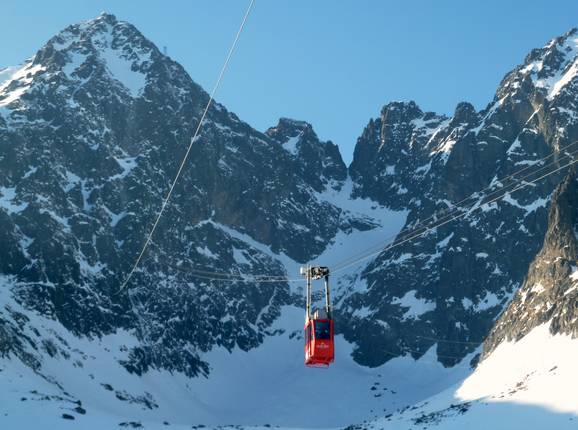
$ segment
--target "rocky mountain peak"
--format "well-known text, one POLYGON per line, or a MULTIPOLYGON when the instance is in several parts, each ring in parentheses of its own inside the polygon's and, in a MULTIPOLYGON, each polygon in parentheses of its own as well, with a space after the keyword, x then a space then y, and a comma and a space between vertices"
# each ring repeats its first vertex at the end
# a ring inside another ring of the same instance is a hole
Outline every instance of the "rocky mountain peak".
MULTIPOLYGON (((309 124, 284 118, 268 136, 253 129, 217 102, 211 106, 197 144, 193 146, 190 157, 133 284, 120 295, 109 296, 133 262, 193 134, 208 96, 179 65, 164 55, 133 26, 106 14, 93 20, 70 26, 54 37, 25 66, 0 72, 0 231, 0 274, 11 276, 17 273, 27 306, 51 313, 66 329, 78 335, 109 333, 122 326, 132 328, 145 341, 127 291, 159 310, 170 302, 187 303, 186 315, 162 322, 166 335, 192 346, 185 354, 168 348, 154 356, 134 350, 125 365, 130 371, 141 372, 155 359, 157 366, 194 374, 204 368, 198 354, 215 346, 255 348, 263 341, 265 328, 270 326, 279 314, 281 304, 289 301, 289 286, 282 279, 287 270, 276 257, 284 255, 293 262, 307 262, 321 254, 340 229, 373 228, 379 223, 347 212, 333 201, 348 175, 336 144, 320 140, 309 124), (275 275, 280 281, 241 289, 237 280, 207 295, 213 284, 196 272, 275 275), (160 292, 168 283, 175 286, 171 293, 160 292), (88 303, 97 304, 90 313, 85 310, 88 303)), ((156 312, 146 323, 160 327, 163 312, 156 312)))
POLYGON ((354 152, 353 162, 350 166, 350 174, 359 184, 355 191, 360 195, 371 198, 391 208, 407 207, 412 199, 419 199, 418 194, 423 193, 423 186, 419 182, 432 166, 430 158, 435 152, 429 143, 435 144, 440 136, 444 136, 448 127, 448 118, 433 112, 423 112, 414 101, 404 102, 397 101, 386 104, 381 110, 379 117, 370 120, 357 142, 354 152))
POLYGON ((471 103, 467 102, 460 102, 456 107, 455 111, 449 126, 452 127, 456 127, 462 125, 468 125, 473 124, 477 122, 479 118, 478 114, 475 108, 471 103))
POLYGON ((509 97, 519 98, 520 93, 531 94, 536 94, 538 98, 537 103, 544 99, 552 101, 567 93, 573 89, 577 80, 578 70, 578 30, 574 28, 562 35, 551 40, 541 48, 533 49, 525 59, 523 64, 518 67, 505 77, 497 93, 497 100, 505 100, 509 97))
POLYGON ((324 191, 327 187, 340 188, 347 175, 347 168, 342 158, 338 147, 332 141, 321 141, 310 124, 306 122, 287 118, 280 118, 277 125, 268 129, 265 134, 277 142, 297 161, 299 169, 316 191, 324 191))
MULTIPOLYGON (((499 181, 527 166, 526 172, 533 172, 553 150, 569 144, 576 139, 577 111, 575 83, 577 32, 570 32, 531 55, 526 62, 507 75, 489 106, 479 113, 468 103, 459 103, 452 118, 427 113, 421 114, 415 105, 396 102, 384 107, 379 117, 369 122, 358 141, 350 171, 357 184, 356 193, 371 198, 390 208, 408 208, 407 225, 414 226, 438 212, 455 208, 450 202, 469 201, 467 207, 480 209, 470 213, 461 212, 462 217, 411 244, 382 254, 362 274, 371 292, 358 300, 368 306, 374 303, 385 303, 375 314, 394 327, 393 308, 385 310, 389 303, 404 301, 409 291, 422 298, 435 291, 424 303, 430 303, 431 314, 424 312, 420 324, 412 320, 413 338, 419 324, 428 330, 428 317, 439 322, 451 316, 442 326, 451 328, 443 336, 456 336, 456 340, 468 342, 485 337, 511 296, 523 283, 529 266, 542 246, 547 226, 548 210, 553 191, 564 175, 553 171, 530 187, 525 187, 486 208, 483 204, 484 196, 475 192, 489 187, 495 197, 503 184, 499 181), (453 319, 457 315, 468 315, 458 323, 453 319), (390 293, 401 285, 399 293, 390 293), (422 273, 416 280, 414 273, 422 273)), ((459 348, 455 345, 438 344, 437 350, 450 356, 459 348)), ((422 341, 410 341, 413 352, 424 346, 422 341)), ((391 351, 399 340, 399 330, 396 335, 386 349, 391 351)), ((362 337, 369 324, 361 324, 356 336, 362 337)), ((362 359, 370 362, 378 355, 368 354, 362 359)), ((570 276, 566 266, 560 277, 570 276)), ((528 178, 539 179, 539 174, 533 174, 528 178)), ((554 242, 567 241, 560 236, 554 242)), ((561 158, 560 166, 569 161, 561 158)))
MULTIPOLYGON (((127 133, 140 133, 123 120, 121 112, 130 108, 143 109, 143 105, 153 100, 160 102, 159 108, 164 111, 171 111, 174 121, 188 122, 202 107, 209 97, 189 76, 181 66, 162 54, 157 47, 139 32, 133 25, 117 19, 114 15, 104 13, 94 19, 69 26, 52 38, 28 61, 21 66, 8 69, 0 74, 0 125, 4 120, 9 127, 17 128, 25 119, 55 124, 64 120, 74 121, 74 116, 80 111, 91 112, 95 119, 92 125, 100 128, 98 135, 107 130, 122 140, 127 133)), ((210 116, 226 118, 230 115, 222 106, 216 105, 210 116)), ((93 133, 84 138, 91 140, 98 137, 93 133)), ((150 111, 153 121, 160 116, 150 111)))
POLYGON ((4 82, 0 84, 0 107, 5 106, 11 112, 25 110, 30 107, 25 99, 33 99, 35 91, 42 92, 49 88, 59 88, 59 95, 73 94, 75 107, 91 102, 87 94, 107 93, 108 88, 113 88, 117 98, 137 98, 144 95, 149 84, 164 87, 165 97, 171 98, 178 104, 185 103, 186 97, 197 96, 201 101, 207 97, 200 88, 193 83, 183 68, 165 56, 131 24, 119 20, 113 15, 104 13, 94 19, 69 26, 52 38, 29 60, 21 66, 0 73, 0 77, 4 82))
POLYGON ((383 107, 381 113, 381 119, 383 123, 392 123, 407 122, 420 117, 424 114, 417 104, 413 101, 393 101, 383 107))
POLYGON ((310 133, 316 137, 316 135, 311 125, 307 122, 283 117, 284 118, 280 118, 277 125, 266 130, 265 134, 274 139, 280 142, 286 142, 290 139, 310 133))
POLYGON ((91 21, 100 21, 105 22, 111 25, 115 25, 118 21, 115 15, 111 13, 104 11, 103 12, 91 21))
POLYGON ((44 48, 40 50, 34 59, 34 63, 42 64, 47 70, 54 72, 61 71, 68 79, 87 80, 95 73, 99 76, 106 74, 113 80, 125 87, 133 97, 141 95, 146 84, 148 75, 154 63, 161 60, 163 56, 156 47, 149 41, 132 25, 123 21, 118 21, 114 15, 104 13, 92 20, 68 27, 49 41, 44 48))
POLYGON ((549 226, 544 239, 544 248, 551 253, 556 253, 557 257, 568 260, 574 261, 578 261, 578 183, 578 172, 574 167, 557 189, 553 196, 548 223, 549 226))

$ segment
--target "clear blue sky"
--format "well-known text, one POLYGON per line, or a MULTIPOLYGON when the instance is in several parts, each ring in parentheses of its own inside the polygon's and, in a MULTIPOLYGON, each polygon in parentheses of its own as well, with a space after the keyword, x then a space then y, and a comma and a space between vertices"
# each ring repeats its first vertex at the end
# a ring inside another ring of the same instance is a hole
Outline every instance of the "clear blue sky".
MULTIPOLYGON (((468 100, 480 110, 490 101, 501 78, 532 49, 578 25, 578 1, 574 0, 428 0, 256 0, 256 5, 217 99, 257 129, 263 130, 276 123, 279 117, 286 116, 311 122, 322 139, 330 139, 339 144, 346 161, 350 162, 355 141, 370 118, 377 116, 382 105, 393 100, 414 100, 425 110, 451 114, 459 101, 468 100)), ((3 0, 1 7, 2 24, 0 28, 0 67, 18 64, 29 57, 53 35, 69 24, 88 19, 106 11, 134 24, 159 47, 167 46, 170 57, 182 63, 194 80, 207 89, 211 88, 249 0, 54 0, 3 0)))

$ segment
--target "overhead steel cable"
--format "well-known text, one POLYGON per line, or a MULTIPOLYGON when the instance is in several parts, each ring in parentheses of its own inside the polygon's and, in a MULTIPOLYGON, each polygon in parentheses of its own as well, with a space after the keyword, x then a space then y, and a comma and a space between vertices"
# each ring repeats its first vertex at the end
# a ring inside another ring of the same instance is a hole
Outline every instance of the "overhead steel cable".
POLYGON ((342 271, 362 261, 390 250, 424 235, 436 229, 453 221, 464 217, 485 206, 489 205, 502 199, 508 195, 528 186, 578 162, 578 160, 573 160, 573 161, 562 166, 534 180, 525 182, 512 190, 506 191, 501 195, 493 199, 480 204, 478 202, 469 209, 462 213, 444 221, 436 224, 432 226, 424 227, 423 231, 396 242, 377 251, 369 253, 349 263, 332 270, 333 273, 342 271))
POLYGON ((415 337, 421 339, 428 340, 445 343, 456 344, 460 344, 476 346, 482 344, 485 340, 485 339, 479 342, 469 341, 449 340, 451 339, 433 337, 427 336, 420 336, 416 335, 415 337))
MULTIPOLYGON (((470 199, 475 198, 480 194, 485 192, 485 191, 493 189, 493 183, 500 183, 502 184, 510 180, 519 181, 522 179, 517 179, 516 176, 532 168, 537 164, 543 162, 552 157, 563 152, 574 145, 578 144, 578 139, 565 146, 555 150, 545 157, 537 160, 533 160, 533 164, 530 164, 523 168, 501 179, 497 179, 484 188, 474 192, 457 202, 450 203, 450 206, 454 208, 461 205, 470 199)), ((422 222, 422 223, 436 216, 443 214, 444 212, 452 210, 451 208, 440 210, 439 214, 436 212, 422 222)))
MULTIPOLYGON (((454 208, 450 211, 442 218, 438 220, 438 211, 429 217, 410 228, 403 230, 399 233, 394 235, 390 235, 373 246, 342 262, 341 264, 355 258, 360 255, 363 255, 371 250, 382 248, 393 239, 401 240, 405 237, 412 234, 420 228, 426 228, 426 225, 432 225, 425 222, 435 218, 435 222, 439 222, 462 210, 466 209, 463 205, 459 207, 457 203, 452 205, 454 208)), ((529 173, 523 177, 515 180, 516 181, 506 186, 501 186, 486 196, 479 196, 479 192, 475 192, 469 197, 461 201, 464 202, 468 200, 473 196, 478 195, 478 199, 471 207, 475 206, 479 200, 495 195, 502 192, 512 186, 554 165, 559 164, 560 160, 558 160, 543 166, 539 169, 529 173)), ((562 157, 568 157, 573 158, 578 152, 577 150, 573 152, 564 154, 562 157)), ((541 160, 549 158, 556 154, 553 153, 541 160)), ((500 183, 505 181, 505 179, 495 181, 500 183)), ((566 149, 573 144, 571 144, 562 149, 566 149)), ((574 144, 578 143, 578 140, 572 143, 574 144)), ((520 171, 515 174, 521 173, 523 171, 520 171)), ((444 211, 440 211, 442 214, 444 211)))
MULTIPOLYGON (((144 244, 134 264, 123 283, 117 292, 118 295, 128 284, 144 255, 173 192, 176 184, 186 163, 192 148, 201 130, 203 123, 216 93, 219 87, 230 60, 236 48, 237 44, 254 4, 255 0, 251 0, 247 9, 244 15, 240 26, 233 41, 214 87, 192 138, 170 187, 144 244)), ((135 301, 129 289, 128 298, 133 312, 136 316, 138 325, 139 325, 142 339, 147 343, 148 347, 144 351, 145 357, 148 355, 149 349, 152 354, 153 359, 149 360, 152 367, 157 361, 155 349, 151 340, 151 335, 150 330, 145 329, 146 324, 143 320, 142 314, 144 310, 144 306, 142 301, 138 300, 140 307, 140 312, 135 312, 135 301)))
POLYGON ((231 58, 235 50, 248 18, 253 8, 255 0, 251 0, 244 15, 238 30, 221 69, 217 80, 211 92, 210 96, 196 129, 169 189, 145 242, 134 264, 120 288, 119 292, 125 288, 136 270, 152 239, 153 235, 164 212, 187 161, 193 146, 202 129, 203 123, 217 91, 220 86, 223 77, 228 67, 231 58))
POLYGON ((304 282, 302 278, 290 278, 286 276, 264 275, 259 275, 255 276, 251 275, 245 275, 228 273, 220 272, 222 273, 214 272, 216 273, 206 272, 210 275, 222 276, 220 277, 204 275, 202 271, 175 266, 169 266, 171 269, 191 275, 196 278, 206 280, 228 282, 241 282, 264 283, 269 283, 286 282, 290 283, 295 282, 304 282))
MULTIPOLYGON (((516 179, 508 185, 503 185, 497 188, 486 196, 479 195, 485 190, 493 187, 487 187, 481 191, 477 191, 471 194, 457 203, 451 203, 452 208, 446 209, 436 212, 422 221, 411 227, 404 229, 399 233, 388 236, 372 246, 354 256, 342 261, 338 265, 346 263, 351 260, 372 250, 381 249, 393 239, 401 240, 421 228, 425 228, 432 219, 436 222, 440 222, 440 220, 446 219, 465 209, 463 203, 473 198, 477 198, 477 201, 471 206, 475 206, 480 199, 487 198, 502 192, 506 189, 554 165, 558 164, 561 160, 557 160, 525 175, 524 177, 516 179)), ((494 181, 501 184, 534 166, 534 164, 512 174, 505 178, 494 181)), ((536 163, 546 160, 557 154, 578 143, 578 140, 559 150, 552 153, 542 159, 536 161, 536 163)), ((572 157, 578 153, 578 149, 573 152, 564 154, 561 157, 572 157)))

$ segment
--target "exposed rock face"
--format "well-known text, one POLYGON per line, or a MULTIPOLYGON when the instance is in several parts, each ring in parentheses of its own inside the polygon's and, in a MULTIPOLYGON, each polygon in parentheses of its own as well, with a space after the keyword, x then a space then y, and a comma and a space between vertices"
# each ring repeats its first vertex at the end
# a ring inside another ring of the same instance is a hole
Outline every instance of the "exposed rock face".
POLYGON ((423 182, 421 173, 426 174, 428 170, 429 156, 427 145, 431 136, 449 122, 447 118, 430 113, 423 113, 415 103, 393 102, 384 107, 379 118, 370 120, 355 148, 354 158, 350 168, 351 177, 359 184, 357 191, 361 196, 386 203, 391 207, 400 209, 409 207, 412 199, 422 191, 423 182))
POLYGON ((578 178, 574 169, 557 189, 553 197, 548 222, 548 227, 543 246, 531 265, 523 285, 517 292, 511 303, 496 323, 484 345, 484 356, 488 355, 503 341, 517 341, 539 325, 550 323, 550 333, 555 334, 569 334, 575 337, 578 333, 578 239, 576 235, 578 231, 578 178))
POLYGON ((342 159, 338 147, 331 142, 320 142, 311 125, 302 121, 297 121, 285 118, 280 118, 278 125, 267 130, 266 134, 278 142, 296 158, 300 177, 304 177, 313 189, 318 192, 324 192, 328 187, 339 189, 347 177, 347 168, 342 159))

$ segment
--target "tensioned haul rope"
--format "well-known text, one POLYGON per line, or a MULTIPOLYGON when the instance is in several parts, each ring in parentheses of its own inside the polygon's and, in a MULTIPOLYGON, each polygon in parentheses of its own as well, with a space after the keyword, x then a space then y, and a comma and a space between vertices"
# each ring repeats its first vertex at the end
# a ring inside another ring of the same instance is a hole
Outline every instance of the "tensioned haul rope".
MULTIPOLYGON (((516 179, 508 185, 503 185, 485 196, 480 196, 479 192, 475 192, 460 202, 464 202, 476 196, 479 199, 467 208, 467 205, 451 204, 452 210, 444 209, 439 213, 448 212, 439 220, 437 212, 414 226, 401 231, 400 233, 389 236, 370 247, 353 256, 339 263, 337 267, 371 251, 381 249, 393 239, 402 240, 416 231, 432 224, 427 224, 427 221, 433 219, 437 222, 440 222, 463 210, 468 210, 477 205, 479 201, 482 201, 505 190, 546 169, 553 165, 559 164, 560 160, 556 160, 543 166, 536 170, 527 174, 521 178, 516 179)), ((519 171, 503 179, 494 181, 500 183, 506 181, 506 179, 518 174, 528 169, 527 168, 519 171)), ((566 157, 573 158, 578 152, 578 150, 562 155, 562 159, 566 157)), ((538 163, 553 156, 562 150, 555 152, 540 160, 535 162, 538 163)), ((562 149, 566 149, 572 145, 578 143, 578 141, 576 141, 562 149)))
POLYGON ((188 159, 191 150, 201 130, 205 118, 211 105, 215 95, 220 85, 225 72, 229 64, 231 58, 237 46, 240 37, 254 4, 255 0, 251 0, 247 8, 233 42, 229 50, 216 82, 211 93, 207 104, 199 121, 196 129, 174 178, 167 194, 157 215, 156 219, 140 252, 132 268, 118 291, 122 291, 127 285, 137 268, 146 250, 152 239, 153 235, 174 190, 176 184, 188 159))
MULTIPOLYGON (((450 207, 446 209, 441 210, 439 214, 437 212, 432 215, 421 222, 421 224, 448 211, 452 211, 451 207, 455 208, 456 206, 460 206, 470 199, 479 197, 479 194, 492 189, 494 183, 503 183, 511 179, 515 181, 520 181, 527 177, 527 175, 523 178, 516 178, 516 176, 522 173, 540 163, 566 150, 572 146, 578 144, 578 139, 561 148, 556 149, 547 156, 537 160, 533 160, 533 162, 525 167, 501 179, 497 179, 489 185, 481 190, 475 191, 458 202, 454 203, 450 203, 450 207)), ((502 188, 499 188, 492 193, 500 190, 502 188)), ((543 169, 546 166, 542 166, 543 169)), ((502 185, 503 188, 505 185, 502 185)), ((553 164, 551 163, 547 165, 553 164)))
POLYGON ((272 275, 270 276, 265 275, 253 277, 251 275, 245 276, 233 274, 225 274, 223 271, 223 277, 206 276, 202 274, 197 275, 195 270, 174 266, 170 266, 170 268, 184 273, 191 274, 195 278, 206 280, 224 282, 244 282, 259 283, 298 282, 304 282, 303 278, 290 278, 281 276, 277 277, 272 275))
POLYGON ((520 189, 533 184, 557 172, 578 162, 578 160, 575 160, 554 170, 534 180, 526 182, 515 188, 513 190, 507 191, 504 194, 484 203, 479 205, 475 205, 467 211, 462 213, 447 220, 430 227, 426 227, 424 231, 413 235, 375 252, 369 253, 345 265, 340 266, 336 269, 332 270, 333 273, 342 271, 349 267, 375 255, 378 255, 412 240, 423 236, 433 230, 457 219, 462 218, 485 206, 489 205, 502 199, 508 195, 515 192, 520 189))
MULTIPOLYGON (((501 195, 491 200, 478 205, 478 206, 448 220, 430 228, 409 238, 377 252, 365 256, 339 269, 333 270, 334 273, 356 264, 360 261, 389 250, 406 242, 424 235, 430 231, 440 226, 448 223, 454 220, 470 214, 486 205, 488 205, 500 200, 514 192, 525 187, 533 184, 565 168, 578 163, 578 160, 574 160, 532 181, 525 182, 513 190, 507 191, 501 195)), ((439 342, 454 344, 461 344, 474 346, 479 343, 468 341, 461 341, 425 336, 415 336, 418 338, 439 342)), ((443 356, 439 355, 439 357, 446 358, 461 358, 459 357, 443 356)), ((418 353, 419 351, 406 350, 402 352, 413 352, 418 353)), ((415 258, 415 254, 414 256, 407 258, 410 259, 415 258)), ((578 153, 577 150, 574 154, 578 153)))

